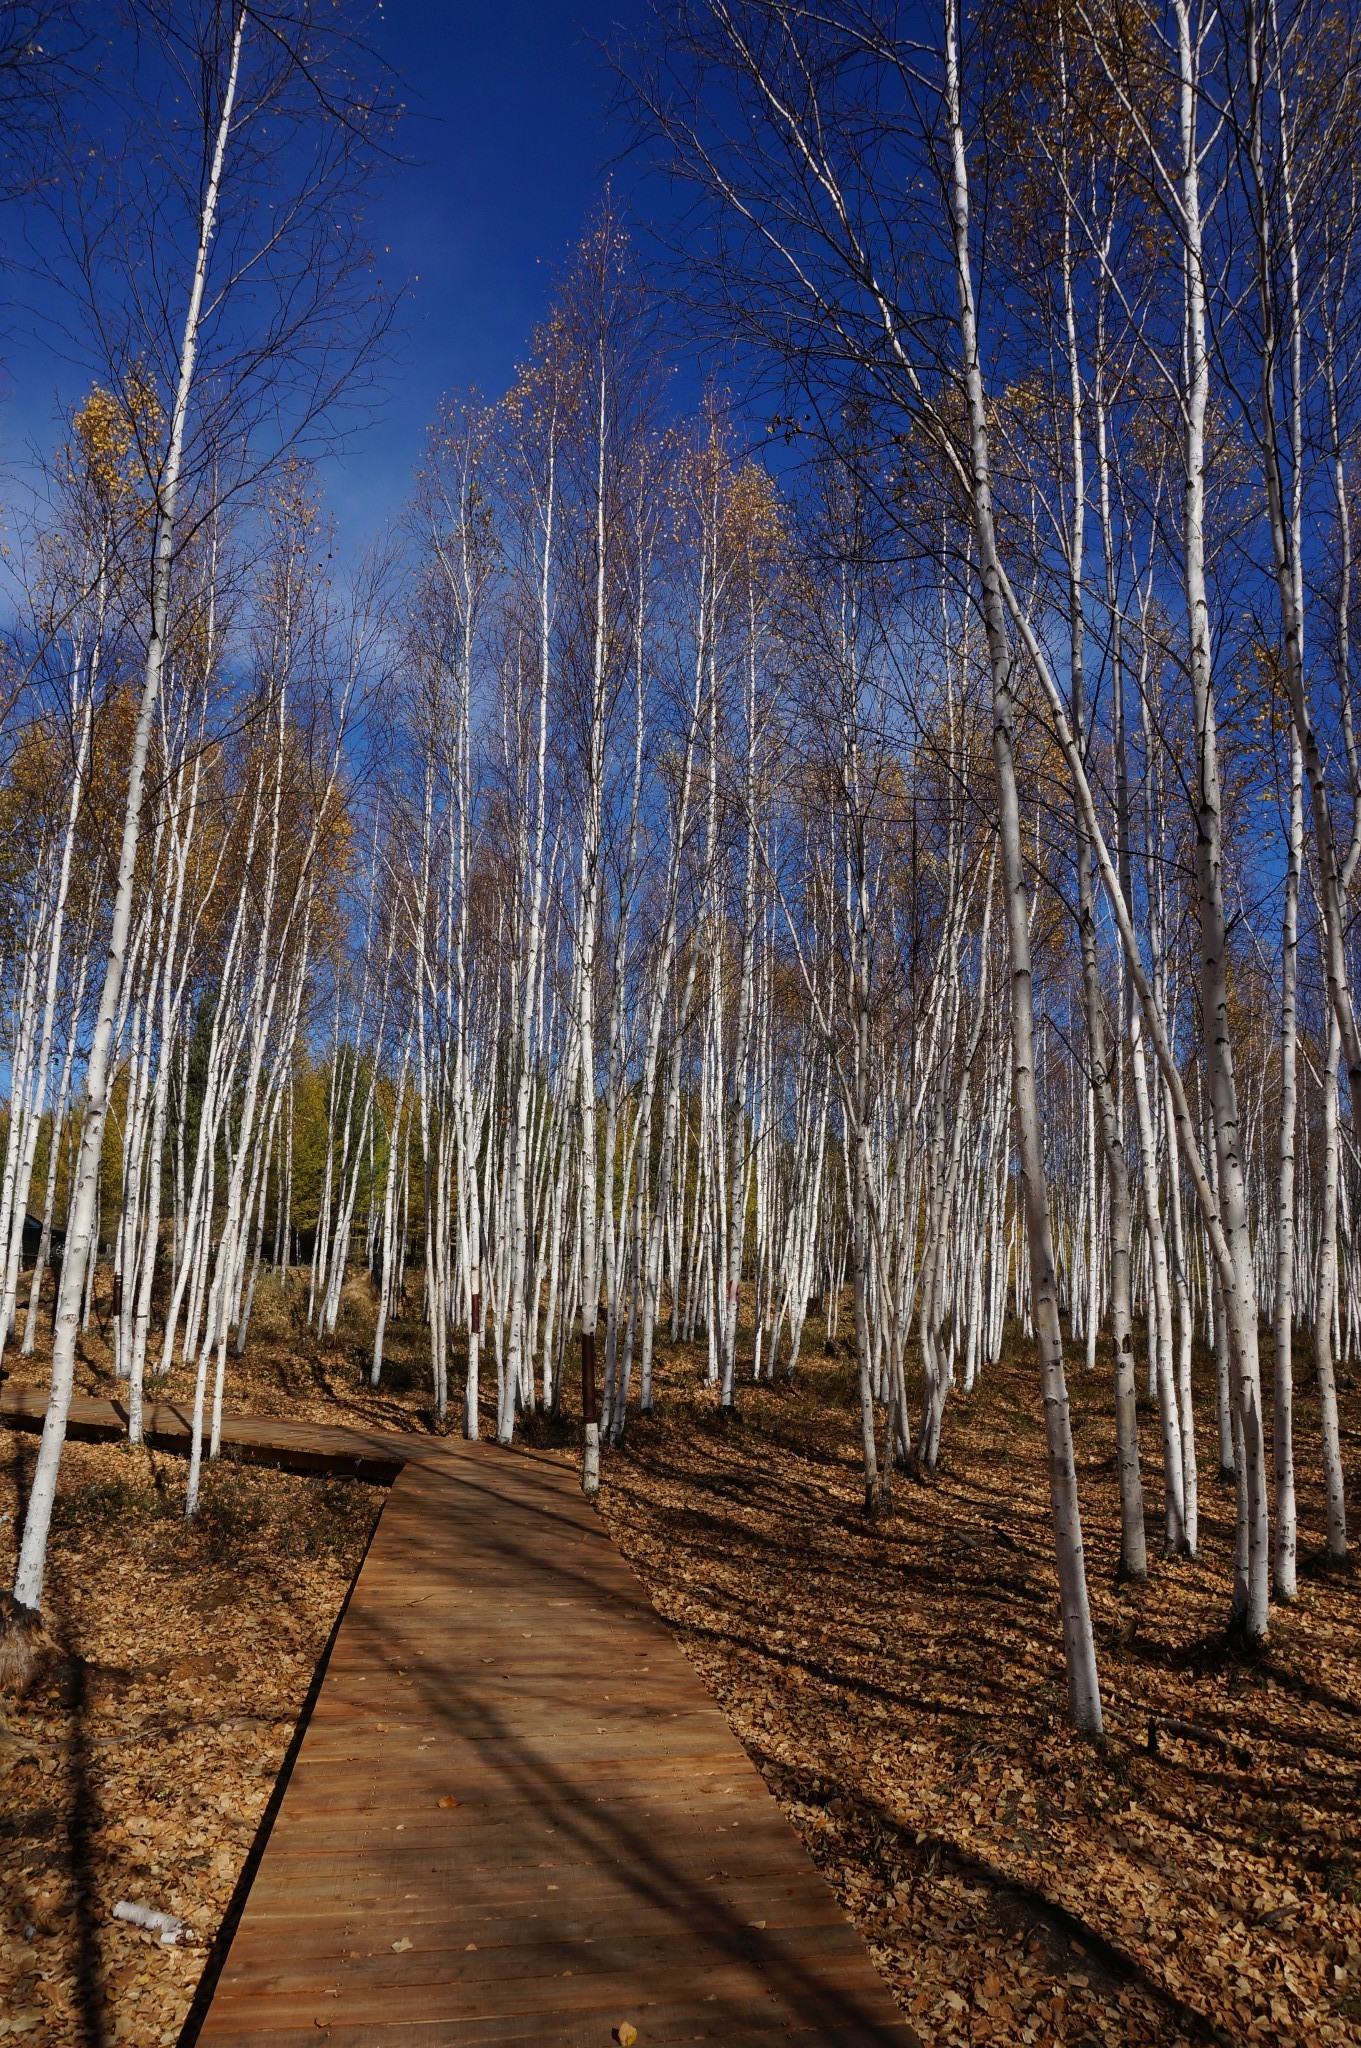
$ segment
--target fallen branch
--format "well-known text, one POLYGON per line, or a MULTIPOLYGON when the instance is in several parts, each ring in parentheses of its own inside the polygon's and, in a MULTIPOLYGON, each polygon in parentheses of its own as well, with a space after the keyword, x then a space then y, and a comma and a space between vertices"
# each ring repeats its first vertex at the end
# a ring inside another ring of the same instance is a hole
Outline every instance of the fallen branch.
POLYGON ((280 1713, 269 1715, 233 1715, 222 1719, 186 1720, 173 1723, 146 1723, 117 1735, 92 1738, 86 1746, 93 1750, 111 1749, 150 1739, 168 1741, 190 1733, 208 1731, 224 1734, 248 1731, 258 1731, 295 1723, 296 1713, 280 1713))
POLYGON ((1159 1729, 1166 1733, 1227 1755, 1242 1768, 1251 1768, 1253 1761, 1252 1753, 1217 1732, 1191 1722, 1168 1716, 1150 1716, 1148 1722, 1147 1748, 1150 1755, 1159 1756, 1159 1729))

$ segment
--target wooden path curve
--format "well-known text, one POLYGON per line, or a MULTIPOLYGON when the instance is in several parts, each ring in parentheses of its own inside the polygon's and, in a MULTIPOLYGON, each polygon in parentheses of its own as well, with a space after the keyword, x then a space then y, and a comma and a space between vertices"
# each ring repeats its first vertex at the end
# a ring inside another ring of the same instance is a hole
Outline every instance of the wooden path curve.
MULTIPOLYGON (((323 1473, 381 1484, 391 1484, 408 1463, 446 1455, 447 1440, 426 1435, 311 1422, 270 1415, 255 1417, 225 1415, 222 1424, 222 1443, 243 1461, 301 1473, 323 1473)), ((78 1441, 118 1441, 127 1435, 127 1407, 120 1401, 74 1395, 69 1409, 67 1436, 78 1441)), ((155 1448, 187 1453, 192 1436, 192 1404, 159 1400, 144 1404, 143 1423, 145 1440, 155 1448)), ((0 1421, 15 1429, 41 1432, 48 1398, 42 1389, 0 1385, 0 1421)))
MULTIPOLYGON (((641 2047, 693 2041, 829 2048, 904 2048, 911 2037, 863 1945, 719 1711, 562 1463, 540 1452, 240 1417, 223 1436, 262 1459, 275 1438, 279 1463, 322 1458, 401 1466, 320 1674, 313 1707, 248 1868, 254 1877, 182 2040, 210 2047, 479 2047, 605 2048, 628 2021, 641 2047)), ((87 1434, 117 1421, 110 1404, 85 1403, 73 1419, 87 1434)), ((159 1441, 177 1441, 184 1419, 173 1409, 147 1418, 159 1441)), ((32 1427, 5 1388, 0 1415, 32 1427)))

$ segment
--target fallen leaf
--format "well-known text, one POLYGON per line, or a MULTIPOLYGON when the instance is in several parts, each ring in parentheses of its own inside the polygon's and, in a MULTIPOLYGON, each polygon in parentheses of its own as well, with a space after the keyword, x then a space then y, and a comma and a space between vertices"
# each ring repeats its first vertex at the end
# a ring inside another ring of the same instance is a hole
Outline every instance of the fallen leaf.
MULTIPOLYGON (((244 1466, 221 1476, 276 1568, 229 1583, 199 1538, 185 1534, 187 1571, 165 1576, 165 1525, 155 1486, 159 1455, 118 1444, 68 1444, 59 1485, 60 1519, 47 1560, 53 1600, 67 1619, 74 1670, 83 1672, 79 1708, 65 1689, 19 1710, 9 1736, 35 1742, 32 1751, 0 1739, 0 1865, 50 1829, 32 1892, 10 1867, 0 1872, 8 1912, 0 1936, 0 2048, 58 2047, 73 2036, 72 2001, 82 1968, 79 1923, 70 1910, 73 1847, 102 1914, 120 1899, 146 1899, 189 1921, 175 1949, 151 1932, 115 1920, 118 1961, 101 1991, 103 2037, 120 2048, 147 2048, 180 2037, 196 1974, 180 1967, 212 1941, 314 1674, 317 1657, 351 1582, 380 1503, 372 1487, 339 1479, 325 1487, 323 1555, 297 1543, 299 1521, 324 1512, 315 1480, 244 1466), (60 1767, 73 1739, 84 1741, 90 1802, 88 1835, 69 1829, 71 1783, 60 1767), (150 1807, 143 1774, 150 1727, 169 1772, 150 1807), (106 1544, 109 1490, 121 1503, 117 1557, 106 1544), (28 1994, 30 1971, 40 1962, 45 2003, 39 2011, 28 1994), (24 1927, 36 1921, 32 1943, 21 1941, 24 1927)), ((99 1392, 81 1366, 81 1393, 99 1392)))

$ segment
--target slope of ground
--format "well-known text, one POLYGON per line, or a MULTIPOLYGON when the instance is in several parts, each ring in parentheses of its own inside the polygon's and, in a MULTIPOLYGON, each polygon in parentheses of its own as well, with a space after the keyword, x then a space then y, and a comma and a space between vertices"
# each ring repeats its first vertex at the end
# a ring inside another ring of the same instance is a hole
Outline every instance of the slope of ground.
MULTIPOLYGON (((55 2048, 98 2048, 124 2040, 140 2048, 176 2042, 210 1943, 228 1905, 289 1744, 296 1718, 384 1497, 378 1489, 222 1465, 207 1473, 201 1515, 191 1531, 182 1518, 183 1460, 117 1446, 67 1445, 48 1561, 47 1611, 61 1655, 25 1702, 4 1702, 0 1734, 0 2034, 55 2048), (122 1899, 181 1917, 190 1939, 176 1948, 111 1916, 122 1899)), ((32 1438, 8 1433, 0 1441, 0 1573, 12 1579, 18 1527, 36 1446, 32 1438)))
MULTIPOLYGON (((1271 2042, 1321 2048, 1361 2039, 1361 1605, 1356 1577, 1307 1558, 1297 1605, 1275 1612, 1269 1653, 1245 1664, 1223 1646, 1234 1496, 1212 1478, 1203 1492, 1200 1561, 1157 1564, 1144 1588, 1115 1586, 1118 1538, 1107 1381, 1074 1373, 1074 1412, 1108 1735, 1094 1748, 1068 1730, 1034 1367, 1008 1362, 948 1415, 942 1469, 925 1485, 899 1480, 895 1514, 875 1527, 863 1522, 850 1368, 817 1360, 795 1391, 746 1390, 739 1424, 720 1428, 709 1393, 670 1368, 671 1395, 609 1463, 602 1510, 868 1941, 926 2044, 1271 2042), (1193 1724, 1233 1750, 1167 1730, 1159 1716, 1193 1724)), ((1312 1417, 1302 1401, 1298 1450, 1306 1542, 1322 1530, 1312 1417)), ((1358 1434, 1350 1395, 1348 1470, 1356 1471, 1358 1434)))

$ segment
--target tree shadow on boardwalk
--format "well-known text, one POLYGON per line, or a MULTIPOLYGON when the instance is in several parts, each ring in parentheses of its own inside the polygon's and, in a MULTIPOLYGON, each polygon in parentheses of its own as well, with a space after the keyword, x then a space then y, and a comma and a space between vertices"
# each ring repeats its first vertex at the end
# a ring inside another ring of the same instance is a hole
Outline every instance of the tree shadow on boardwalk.
POLYGON ((487 2023, 497 2038, 577 2040, 626 1995, 669 2036, 730 2039, 770 2028, 867 2047, 910 2039, 863 1947, 714 1704, 558 1460, 490 1449, 425 1456, 398 1480, 315 1685, 310 1743, 300 1730, 180 2041, 247 2039, 276 1993, 292 2015, 340 1971, 339 2025, 400 2024, 380 1981, 393 1962, 374 1891, 418 1925, 427 1974, 425 2021, 487 2023), (287 1799, 292 1844, 310 1822, 311 1868, 324 1864, 322 1885, 291 1943, 287 1917, 297 1893, 290 1847, 269 1834, 287 1799), (318 1914, 344 1915, 347 1877, 374 1953, 348 1971, 335 1949, 318 1954, 318 1914), (444 1839, 429 1847, 436 1770, 464 1788, 444 1839), (493 1924, 476 1945, 465 1938, 478 1910, 493 1924), (410 1849, 400 1845, 398 1812, 414 1821, 410 1849), (541 1908, 527 1931, 521 1901, 533 1893, 541 1908), (546 1852, 561 1887, 537 1884, 546 1852), (327 1856, 317 1858, 317 1824, 326 1827, 327 1856), (514 1677, 523 1639, 535 1645, 514 1677))
POLYGON ((176 2048, 194 2048, 235 1936, 287 1791, 353 1595, 381 1519, 375 1526, 354 1579, 319 1658, 270 1797, 259 1822, 229 1902, 207 1956, 203 1970, 177 2040, 176 2048))

